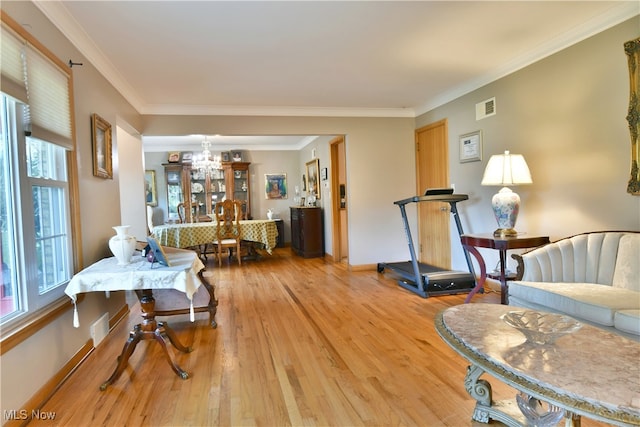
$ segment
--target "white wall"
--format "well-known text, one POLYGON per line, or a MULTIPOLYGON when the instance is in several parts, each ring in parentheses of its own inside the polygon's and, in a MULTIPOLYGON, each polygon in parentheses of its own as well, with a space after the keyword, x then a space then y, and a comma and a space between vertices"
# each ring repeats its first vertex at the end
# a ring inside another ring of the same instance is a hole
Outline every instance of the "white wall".
POLYGON ((111 226, 122 225, 130 225, 129 234, 135 236, 138 241, 146 241, 147 232, 144 176, 141 172, 144 168, 144 158, 140 136, 132 135, 120 127, 116 125, 117 145, 117 152, 114 156, 114 165, 118 164, 117 170, 118 174, 120 201, 120 220, 111 226))

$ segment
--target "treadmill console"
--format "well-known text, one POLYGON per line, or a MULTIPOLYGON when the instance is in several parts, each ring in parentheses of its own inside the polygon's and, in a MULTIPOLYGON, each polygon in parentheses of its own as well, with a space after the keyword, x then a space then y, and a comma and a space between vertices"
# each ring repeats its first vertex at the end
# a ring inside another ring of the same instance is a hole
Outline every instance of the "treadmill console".
POLYGON ((441 195, 449 195, 453 194, 454 190, 453 188, 435 188, 431 189, 426 190, 424 195, 426 196, 441 195))

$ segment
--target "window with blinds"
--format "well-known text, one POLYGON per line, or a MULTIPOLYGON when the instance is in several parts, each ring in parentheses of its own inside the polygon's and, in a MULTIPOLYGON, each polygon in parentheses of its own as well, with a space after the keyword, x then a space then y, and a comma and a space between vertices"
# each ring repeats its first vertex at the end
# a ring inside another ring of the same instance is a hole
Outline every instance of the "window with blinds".
POLYGON ((69 171, 76 161, 73 125, 72 91, 72 77, 71 70, 3 12, 2 16, 0 64, 1 91, 0 104, 0 218, 0 283, 0 323, 3 337, 19 328, 41 310, 64 296, 64 287, 73 274, 76 245, 72 223, 79 223, 72 215, 77 211, 70 201, 78 199, 77 195, 71 196, 71 189, 78 187, 70 181, 76 176, 69 171))

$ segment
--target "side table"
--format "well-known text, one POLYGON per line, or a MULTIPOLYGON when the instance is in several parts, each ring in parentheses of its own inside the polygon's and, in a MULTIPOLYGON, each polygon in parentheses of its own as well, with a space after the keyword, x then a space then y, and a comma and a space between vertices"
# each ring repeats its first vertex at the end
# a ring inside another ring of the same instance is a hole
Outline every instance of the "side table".
POLYGON ((484 260, 479 252, 476 248, 488 248, 498 250, 500 257, 500 275, 499 279, 501 286, 501 304, 507 304, 507 278, 505 274, 506 254, 507 250, 512 249, 534 248, 551 242, 548 236, 536 236, 520 235, 512 237, 498 237, 488 233, 486 234, 463 234, 461 237, 461 242, 464 248, 475 257, 478 262, 481 275, 474 288, 466 297, 465 303, 468 303, 475 294, 483 288, 487 277, 486 266, 484 260))
MULTIPOLYGON (((102 259, 74 275, 64 291, 75 303, 78 294, 86 292, 127 290, 140 291, 142 295, 140 298, 142 322, 134 326, 117 361, 116 367, 112 374, 100 387, 102 391, 115 382, 125 369, 138 343, 143 340, 154 340, 160 344, 167 361, 175 373, 182 379, 189 379, 189 374, 176 363, 164 337, 178 350, 185 353, 191 352, 192 348, 183 345, 166 322, 156 321, 155 302, 152 291, 156 289, 174 289, 185 293, 187 299, 191 301, 190 307, 191 321, 194 320, 193 297, 202 283, 198 274, 205 268, 195 251, 163 247, 170 262, 170 266, 161 266, 155 267, 139 254, 132 257, 131 263, 123 266, 117 264, 116 258, 112 257, 102 259)), ((74 326, 78 328, 77 307, 74 307, 74 326)))

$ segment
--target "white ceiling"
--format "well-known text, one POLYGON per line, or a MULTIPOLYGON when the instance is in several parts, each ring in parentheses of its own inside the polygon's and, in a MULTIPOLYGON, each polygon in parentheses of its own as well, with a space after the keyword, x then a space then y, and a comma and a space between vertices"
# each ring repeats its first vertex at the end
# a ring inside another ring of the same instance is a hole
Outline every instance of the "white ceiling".
MULTIPOLYGON (((414 117, 640 13, 640 2, 594 1, 280 1, 34 1, 37 5, 141 114, 335 116, 414 117)), ((280 145, 296 146, 301 144, 301 138, 281 139, 280 145)), ((246 144, 236 136, 235 146, 246 144)), ((246 141, 248 147, 260 142, 246 141)))

